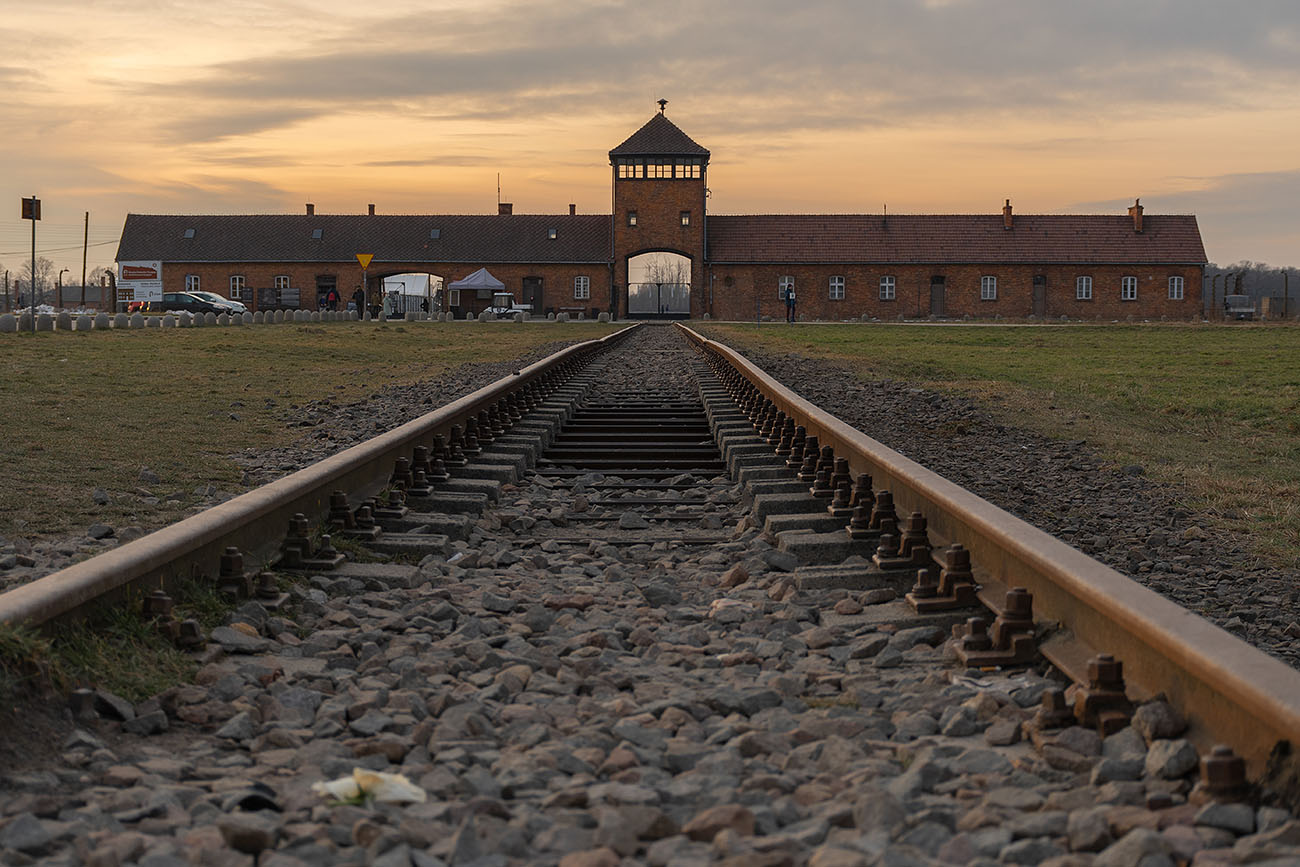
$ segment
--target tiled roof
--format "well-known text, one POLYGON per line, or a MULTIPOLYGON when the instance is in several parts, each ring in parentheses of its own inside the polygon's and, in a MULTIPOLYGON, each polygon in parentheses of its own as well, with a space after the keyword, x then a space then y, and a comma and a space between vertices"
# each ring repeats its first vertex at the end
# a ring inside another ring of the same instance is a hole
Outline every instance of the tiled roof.
POLYGON ((1207 262, 1195 215, 1145 215, 1142 234, 1134 233, 1131 217, 1119 215, 1015 215, 1012 230, 1005 230, 1001 214, 985 215, 891 215, 886 219, 879 215, 786 215, 708 216, 708 260, 717 263, 964 263, 1121 264, 1164 263, 1201 264, 1207 262))
POLYGON ((676 156, 709 156, 709 151, 694 141, 662 114, 656 114, 645 124, 622 143, 609 152, 611 159, 617 156, 669 155, 676 156))
POLYGON ((126 220, 117 256, 118 260, 157 260, 179 262, 352 262, 356 253, 372 253, 378 262, 561 263, 605 263, 609 261, 610 215, 212 215, 202 216, 129 214, 126 220), (551 228, 557 230, 554 240, 548 237, 551 228), (320 230, 319 241, 312 238, 316 229, 320 230), (188 229, 193 229, 193 238, 185 238, 188 229))

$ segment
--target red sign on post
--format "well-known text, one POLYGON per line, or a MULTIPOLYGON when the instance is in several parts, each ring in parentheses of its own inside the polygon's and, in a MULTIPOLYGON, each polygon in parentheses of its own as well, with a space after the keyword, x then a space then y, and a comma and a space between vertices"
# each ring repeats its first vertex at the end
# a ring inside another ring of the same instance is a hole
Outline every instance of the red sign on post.
POLYGON ((26 220, 39 221, 41 218, 41 201, 34 197, 22 199, 22 219, 26 220))

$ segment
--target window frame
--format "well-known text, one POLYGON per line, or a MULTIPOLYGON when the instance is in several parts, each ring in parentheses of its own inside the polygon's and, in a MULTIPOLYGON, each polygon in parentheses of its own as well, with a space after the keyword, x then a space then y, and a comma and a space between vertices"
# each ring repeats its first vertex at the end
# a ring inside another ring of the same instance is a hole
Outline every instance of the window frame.
POLYGON ((185 292, 201 291, 201 279, 199 274, 185 274, 185 292))
POLYGON ((689 227, 691 224, 691 210, 681 210, 679 217, 681 227, 689 227))
POLYGON ((795 279, 793 275, 781 275, 778 279, 778 299, 783 302, 787 299, 788 291, 795 288, 795 279))
POLYGON ((1183 276, 1179 275, 1170 275, 1168 279, 1168 299, 1178 301, 1185 300, 1185 280, 1183 276))
POLYGON ((584 275, 574 276, 574 294, 573 296, 575 300, 590 300, 590 278, 584 275))
POLYGON ((884 301, 896 301, 896 277, 893 275, 881 275, 879 282, 879 300, 884 301))
POLYGON ((846 296, 846 281, 844 275, 833 275, 829 277, 828 284, 829 300, 844 300, 846 296))
POLYGON ((997 279, 996 275, 981 275, 980 292, 980 299, 983 301, 998 301, 997 286, 997 279))
POLYGON ((627 226, 634 228, 638 226, 638 212, 635 210, 627 210, 627 226))
POLYGON ((245 275, 230 275, 229 297, 234 300, 243 300, 246 283, 245 275))
POLYGON ((1138 297, 1138 282, 1136 276, 1127 275, 1121 277, 1121 283, 1120 300, 1123 302, 1136 302, 1138 297))
POLYGON ((281 290, 291 288, 289 275, 275 275, 273 278, 273 288, 278 291, 281 290))
POLYGON ((1093 298, 1093 281, 1091 275, 1080 275, 1076 277, 1076 301, 1091 301, 1093 298))

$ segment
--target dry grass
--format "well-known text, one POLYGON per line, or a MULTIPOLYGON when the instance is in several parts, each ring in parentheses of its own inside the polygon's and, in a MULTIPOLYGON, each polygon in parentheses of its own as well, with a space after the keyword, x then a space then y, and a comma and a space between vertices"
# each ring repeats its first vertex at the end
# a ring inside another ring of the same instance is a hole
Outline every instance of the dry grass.
POLYGON ((342 404, 360 399, 383 386, 423 381, 466 363, 511 360, 546 342, 600 337, 617 327, 592 323, 518 325, 421 323, 374 325, 331 323, 253 327, 6 335, 0 344, 5 370, 0 383, 0 537, 65 535, 100 521, 116 527, 138 525, 152 530, 182 516, 193 503, 195 487, 211 484, 228 491, 239 491, 241 473, 229 456, 247 448, 265 448, 293 442, 303 430, 286 427, 285 414, 292 406, 327 397, 342 404), (158 485, 145 485, 138 478, 145 465, 162 479, 158 485), (111 496, 109 505, 95 505, 90 496, 98 486, 111 496), (158 506, 143 505, 143 497, 158 497, 158 506))
POLYGON ((852 365, 864 379, 890 378, 975 397, 1004 421, 1061 438, 1086 441, 1114 465, 1141 464, 1153 478, 1182 487, 1186 506, 1214 524, 1247 534, 1263 558, 1278 565, 1300 565, 1300 328, 1289 326, 934 327, 930 326, 727 326, 708 326, 709 335, 738 346, 840 361, 852 365))

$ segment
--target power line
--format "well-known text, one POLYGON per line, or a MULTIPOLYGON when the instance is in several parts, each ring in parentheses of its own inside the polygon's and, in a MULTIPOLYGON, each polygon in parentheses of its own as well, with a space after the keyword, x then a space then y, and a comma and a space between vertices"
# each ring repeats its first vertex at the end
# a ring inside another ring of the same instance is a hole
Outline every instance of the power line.
MULTIPOLYGON (((42 249, 37 250, 37 254, 44 253, 63 252, 81 249, 84 247, 81 243, 74 246, 42 249)), ((18 251, 0 251, 0 256, 30 254, 30 250, 20 250, 18 251)), ((91 247, 103 246, 105 245, 119 243, 118 239, 88 244, 91 247)))

